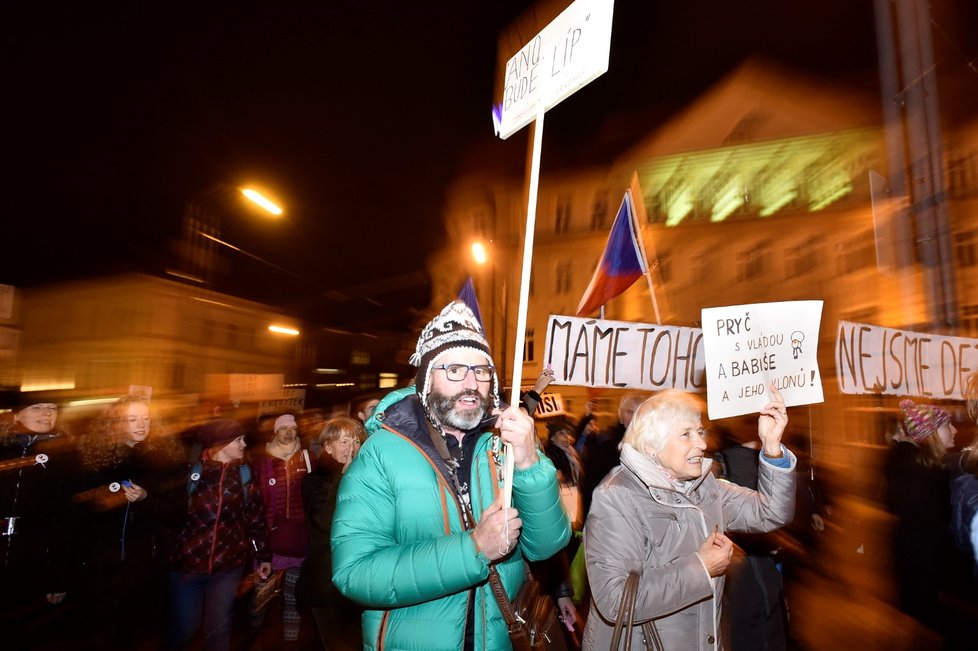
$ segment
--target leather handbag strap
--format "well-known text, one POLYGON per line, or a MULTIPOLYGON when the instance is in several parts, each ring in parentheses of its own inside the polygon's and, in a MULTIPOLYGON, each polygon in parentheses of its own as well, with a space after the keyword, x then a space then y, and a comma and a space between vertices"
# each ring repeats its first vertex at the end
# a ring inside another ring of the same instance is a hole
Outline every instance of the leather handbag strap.
POLYGON ((489 585, 499 605, 505 622, 510 631, 521 628, 525 623, 516 613, 513 609, 495 565, 490 563, 489 570, 489 585))
MULTIPOLYGON (((624 651, 630 651, 631 645, 631 630, 634 625, 634 610, 637 596, 639 581, 639 574, 635 572, 630 572, 626 580, 618 613, 615 623, 610 651, 617 651, 621 643, 621 638, 624 633, 624 651)), ((641 624, 641 627, 647 648, 656 651, 664 651, 664 647, 658 633, 654 620, 650 620, 641 624)))
POLYGON ((625 636, 625 651, 630 651, 631 643, 631 629, 633 625, 634 605, 637 593, 639 575, 635 572, 630 572, 625 582, 614 627, 610 651, 617 651, 620 645, 623 632, 625 636))
POLYGON ((652 651, 665 651, 663 644, 656 628, 654 620, 650 620, 642 624, 642 628, 648 646, 654 650, 652 651))

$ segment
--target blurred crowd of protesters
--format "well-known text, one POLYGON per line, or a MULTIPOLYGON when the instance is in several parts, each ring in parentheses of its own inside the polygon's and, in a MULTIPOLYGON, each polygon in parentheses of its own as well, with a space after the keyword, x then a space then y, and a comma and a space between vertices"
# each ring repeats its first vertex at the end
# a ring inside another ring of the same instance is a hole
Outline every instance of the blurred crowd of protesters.
MULTIPOLYGON (((332 582, 331 535, 341 481, 368 435, 384 429, 384 412, 417 392, 411 386, 354 401, 344 417, 320 409, 257 416, 239 405, 211 405, 202 419, 162 417, 146 395, 123 395, 96 414, 68 423, 42 394, 19 394, 0 424, 0 623, 4 648, 157 649, 240 647, 361 649, 361 606, 344 597, 332 582)), ((660 608, 651 601, 643 605, 666 639, 682 640, 683 614, 704 598, 722 607, 708 638, 727 650, 831 648, 845 635, 867 635, 850 643, 865 649, 884 639, 890 649, 975 649, 978 630, 978 439, 966 446, 978 417, 978 379, 972 377, 966 392, 969 419, 955 418, 955 406, 901 400, 886 453, 874 463, 854 458, 850 477, 834 477, 812 463, 811 431, 796 423, 783 429, 786 468, 796 479, 794 517, 771 532, 787 511, 764 515, 764 532, 747 516, 718 512, 716 529, 674 539, 676 559, 695 553, 704 565, 686 566, 688 585, 698 585, 697 571, 719 578, 706 593, 684 592, 682 580, 660 608), (849 503, 854 492, 891 514, 882 517, 849 503), (867 589, 866 571, 878 587, 867 589)), ((606 520, 642 482, 646 498, 661 487, 701 505, 705 494, 731 505, 767 499, 775 472, 766 467, 755 416, 697 427, 693 449, 702 451, 709 487, 660 456, 670 436, 650 415, 630 429, 637 411, 660 413, 645 403, 651 394, 621 394, 615 422, 602 423, 594 402, 588 402, 577 420, 570 414, 537 416, 541 450, 556 470, 562 504, 575 534, 563 550, 528 567, 552 596, 570 648, 605 648, 631 561, 615 538, 642 524, 642 517, 606 520), (600 586, 588 586, 588 568, 600 578, 600 586), (588 618, 595 633, 584 638, 588 618)), ((544 369, 521 405, 532 416, 554 374, 544 369)), ((686 532, 676 515, 653 509, 645 544, 651 544, 664 521, 686 532)), ((699 408, 669 397, 682 412, 698 422, 699 408)), ((658 547, 645 562, 652 569, 662 552, 658 547)), ((657 416, 667 427, 680 416, 657 416)))
MULTIPOLYGON (((256 418, 245 405, 210 405, 200 420, 161 417, 145 395, 123 395, 100 411, 67 423, 58 406, 40 394, 20 393, 0 420, 0 647, 14 649, 134 649, 231 648, 235 607, 241 611, 238 638, 255 649, 263 638, 277 637, 277 648, 300 648, 301 611, 344 611, 343 627, 358 619, 358 610, 334 590, 325 593, 319 583, 329 582, 329 518, 339 478, 366 436, 361 422, 350 418, 328 418, 321 409, 256 418), (297 584, 308 554, 317 565, 303 604, 297 593, 297 584), (282 619, 272 625, 264 621, 271 602, 282 619)), ((359 648, 359 636, 349 632, 340 646, 324 629, 322 644, 314 628, 305 641, 312 648, 359 648)))

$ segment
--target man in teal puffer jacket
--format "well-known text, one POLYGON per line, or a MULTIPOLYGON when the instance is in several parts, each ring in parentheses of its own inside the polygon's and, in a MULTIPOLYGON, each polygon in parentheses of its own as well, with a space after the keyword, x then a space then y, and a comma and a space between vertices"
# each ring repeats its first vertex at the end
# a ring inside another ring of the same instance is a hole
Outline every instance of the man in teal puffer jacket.
POLYGON ((395 402, 384 400, 367 427, 372 433, 344 476, 340 486, 332 530, 333 582, 343 594, 367 607, 362 620, 365 649, 412 650, 494 650, 511 648, 507 627, 487 581, 490 564, 495 564, 511 600, 524 580, 524 560, 544 560, 564 547, 570 536, 570 523, 561 506, 555 468, 538 450, 532 419, 514 406, 500 411, 498 382, 481 325, 464 303, 457 301, 448 306, 424 328, 411 362, 418 366, 415 392, 400 391, 395 402), (513 508, 501 509, 501 442, 511 442, 514 451, 513 508), (438 453, 434 436, 443 438, 449 462, 438 453), (467 529, 464 518, 470 509, 475 522, 467 529), (500 431, 493 437, 493 421, 500 431))

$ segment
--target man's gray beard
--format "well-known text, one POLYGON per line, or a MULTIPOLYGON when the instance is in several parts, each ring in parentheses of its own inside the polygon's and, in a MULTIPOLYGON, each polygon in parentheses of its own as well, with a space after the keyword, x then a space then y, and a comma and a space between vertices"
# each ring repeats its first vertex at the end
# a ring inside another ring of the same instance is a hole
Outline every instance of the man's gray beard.
POLYGON ((465 389, 451 396, 433 390, 429 393, 428 402, 431 414, 439 425, 451 427, 463 431, 467 431, 476 427, 484 418, 489 403, 487 398, 477 391, 465 389), (481 408, 461 413, 455 406, 458 400, 468 395, 475 397, 479 400, 481 408))

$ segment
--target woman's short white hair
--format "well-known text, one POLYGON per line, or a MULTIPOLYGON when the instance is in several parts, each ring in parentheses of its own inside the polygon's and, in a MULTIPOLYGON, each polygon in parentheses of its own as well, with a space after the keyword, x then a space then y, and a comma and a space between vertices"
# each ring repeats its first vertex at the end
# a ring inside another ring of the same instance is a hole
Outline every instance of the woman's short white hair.
POLYGON ((658 452, 662 450, 670 436, 675 433, 675 429, 680 423, 693 419, 702 420, 703 406, 702 400, 692 394, 672 389, 658 393, 644 401, 637 410, 623 437, 623 443, 627 443, 640 452, 645 453, 647 447, 658 452))

